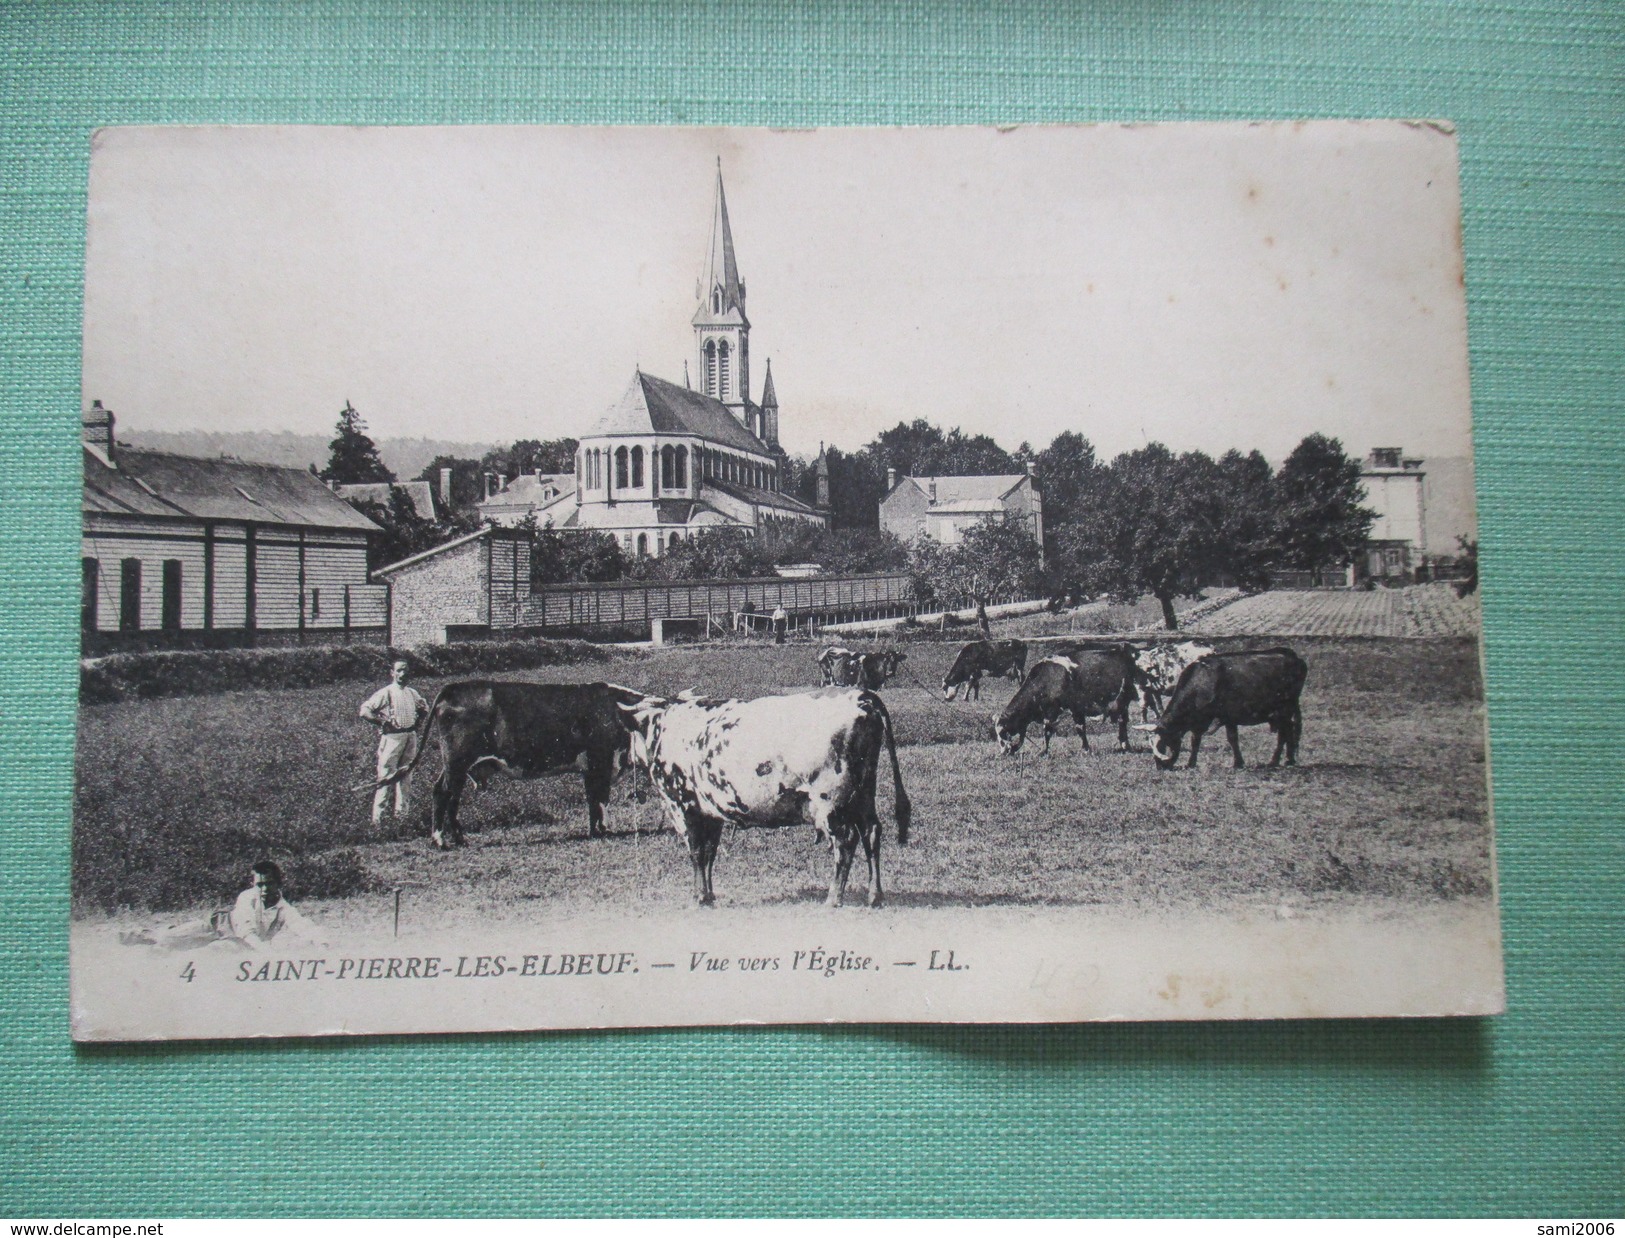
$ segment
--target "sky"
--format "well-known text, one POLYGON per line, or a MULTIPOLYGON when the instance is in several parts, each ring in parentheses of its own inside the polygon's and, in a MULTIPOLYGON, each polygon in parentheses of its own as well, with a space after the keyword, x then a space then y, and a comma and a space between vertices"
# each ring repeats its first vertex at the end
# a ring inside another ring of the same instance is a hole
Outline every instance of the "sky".
POLYGON ((825 441, 855 450, 881 429, 915 417, 1040 448, 1065 429, 1083 433, 1104 459, 1154 440, 1179 450, 1259 449, 1277 461, 1311 431, 1337 436, 1354 455, 1380 444, 1421 456, 1471 453, 1456 139, 1446 126, 1384 122, 908 129, 448 128, 235 127, 102 129, 94 139, 87 248, 83 397, 115 409, 121 426, 149 430, 256 430, 328 433, 347 399, 377 437, 422 436, 476 442, 578 436, 625 391, 637 368, 679 382, 695 354, 692 327, 720 160, 750 322, 753 397, 771 357, 786 449, 809 456, 825 441))

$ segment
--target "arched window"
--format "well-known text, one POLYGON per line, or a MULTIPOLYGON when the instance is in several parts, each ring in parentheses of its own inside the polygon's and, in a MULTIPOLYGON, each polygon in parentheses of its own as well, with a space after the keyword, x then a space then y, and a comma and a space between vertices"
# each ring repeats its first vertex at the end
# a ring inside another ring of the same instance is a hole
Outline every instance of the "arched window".
POLYGON ((707 341, 704 348, 703 364, 704 370, 703 380, 705 394, 713 397, 717 396, 716 377, 717 362, 715 341, 707 341))
POLYGON ((589 450, 584 453, 585 473, 585 484, 588 489, 596 488, 596 450, 589 450))
POLYGON ((714 313, 720 313, 722 308, 722 290, 720 285, 714 287, 712 295, 712 309, 714 313))
POLYGON ((661 469, 660 473, 661 489, 666 490, 676 489, 674 477, 674 455, 672 446, 668 445, 661 449, 661 469))
POLYGON ((715 394, 718 399, 725 399, 729 389, 729 345, 725 342, 721 342, 718 347, 717 353, 718 385, 715 394))
POLYGON ((686 447, 678 446, 675 453, 675 487, 680 490, 686 489, 688 484, 687 479, 687 469, 688 453, 686 447))
POLYGON ((631 489, 640 490, 644 488, 644 449, 640 446, 634 446, 631 451, 631 489))
POLYGON ((615 453, 615 484, 617 489, 626 490, 629 486, 629 467, 628 450, 624 446, 617 449, 615 453))
POLYGON ((680 538, 678 533, 674 531, 670 535, 668 545, 671 548, 675 548, 678 544, 680 538))
POLYGON ((646 556, 648 552, 648 545, 647 534, 643 533, 638 533, 636 541, 636 552, 639 557, 646 556))

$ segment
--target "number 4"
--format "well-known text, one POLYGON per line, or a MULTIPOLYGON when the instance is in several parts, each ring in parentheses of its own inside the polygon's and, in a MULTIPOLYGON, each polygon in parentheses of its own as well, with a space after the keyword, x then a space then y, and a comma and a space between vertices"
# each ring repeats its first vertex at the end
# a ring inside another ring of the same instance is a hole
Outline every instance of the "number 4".
POLYGON ((189 983, 195 978, 195 967, 192 962, 188 962, 186 966, 180 974, 180 978, 189 983))

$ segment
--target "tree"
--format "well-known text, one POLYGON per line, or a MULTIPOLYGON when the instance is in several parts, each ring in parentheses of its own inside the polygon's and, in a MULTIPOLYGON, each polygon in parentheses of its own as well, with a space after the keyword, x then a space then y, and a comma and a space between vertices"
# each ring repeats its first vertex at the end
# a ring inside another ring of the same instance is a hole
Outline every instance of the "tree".
POLYGON ((347 400, 336 424, 334 437, 331 441, 329 464, 319 475, 326 481, 342 484, 392 482, 396 480, 394 473, 384 465, 379 456, 376 445, 366 432, 365 422, 347 400))
POLYGON ((578 440, 571 437, 551 440, 519 440, 506 448, 496 448, 486 453, 479 464, 481 470, 510 480, 519 475, 537 472, 557 474, 574 472, 578 440))
POLYGON ((1065 431, 1053 438, 1051 444, 1032 458, 1033 470, 1040 487, 1045 525, 1051 529, 1077 521, 1091 491, 1098 483, 1101 468, 1089 441, 1077 432, 1065 431))
POLYGON ((1275 479, 1269 462, 1256 449, 1246 455, 1231 449, 1216 463, 1221 497, 1216 546, 1217 567, 1231 576, 1244 592, 1258 592, 1269 587, 1271 572, 1279 560, 1278 525, 1275 509, 1275 479))
POLYGON ((440 472, 442 468, 451 468, 451 499, 448 517, 465 513, 475 516, 477 505, 483 497, 480 460, 438 454, 413 480, 428 481, 435 489, 437 502, 439 502, 440 472))
POLYGON ((373 536, 369 546, 369 570, 374 570, 430 549, 446 539, 435 523, 420 516, 408 494, 402 488, 391 488, 388 504, 372 500, 348 500, 354 508, 380 526, 382 532, 373 536))
POLYGON ((949 547, 923 535, 909 548, 909 568, 915 597, 925 605, 939 601, 946 606, 960 598, 970 598, 981 612, 995 597, 1037 591, 1044 575, 1040 547, 1024 524, 993 516, 965 530, 961 543, 949 547))
POLYGON ((669 580, 769 577, 776 575, 772 562, 755 536, 742 528, 714 528, 702 530, 693 538, 681 539, 658 555, 634 560, 628 574, 642 579, 669 580))
POLYGON ((1365 545, 1376 512, 1361 505, 1364 495, 1359 463, 1345 454, 1339 441, 1317 433, 1305 437, 1286 460, 1275 480, 1275 537, 1283 563, 1314 572, 1317 583, 1325 567, 1350 563, 1365 545))
POLYGON ((908 563, 907 547, 892 534, 878 529, 826 529, 814 524, 788 522, 764 528, 757 536, 761 552, 772 564, 817 563, 825 572, 837 574, 877 572, 901 568, 908 563))
POLYGON ((626 563, 618 541, 612 534, 592 530, 564 531, 549 528, 537 529, 533 512, 518 527, 532 531, 532 581, 536 584, 609 581, 620 579, 625 575, 626 563))
POLYGON ((986 435, 966 436, 957 427, 952 429, 936 443, 925 447, 915 458, 911 472, 924 476, 955 476, 1004 475, 1021 472, 1021 467, 1012 456, 986 435))
POLYGON ((1093 592, 1103 592, 1123 602, 1148 594, 1160 601, 1165 628, 1178 629, 1172 601, 1181 596, 1197 596, 1203 584, 1220 568, 1218 532, 1222 511, 1218 466, 1202 452, 1176 456, 1158 442, 1121 455, 1112 462, 1077 522, 1057 530, 1058 569, 1093 592))

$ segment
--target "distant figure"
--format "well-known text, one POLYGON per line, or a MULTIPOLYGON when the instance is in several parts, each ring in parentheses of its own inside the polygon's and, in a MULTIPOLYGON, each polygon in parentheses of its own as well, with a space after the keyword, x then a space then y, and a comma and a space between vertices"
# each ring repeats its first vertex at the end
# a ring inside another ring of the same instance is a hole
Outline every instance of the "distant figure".
POLYGON ((209 918, 180 923, 154 933, 146 931, 124 934, 121 939, 127 945, 149 945, 171 950, 188 950, 234 944, 257 952, 271 945, 316 944, 320 939, 317 929, 282 896, 283 872, 275 862, 265 858, 252 865, 250 886, 240 893, 231 908, 216 910, 209 918))
POLYGON ((784 645, 788 619, 788 615, 781 603, 772 613, 772 625, 774 634, 775 644, 784 645))
MULTIPOLYGON (((430 711, 421 694, 407 685, 410 668, 405 659, 395 661, 392 668, 392 682, 371 696, 360 708, 359 716, 381 727, 377 756, 377 781, 382 782, 394 778, 401 767, 411 762, 417 750, 417 727, 430 711)), ((392 784, 395 796, 395 815, 398 820, 405 817, 410 795, 411 774, 407 773, 392 784)), ((392 786, 380 786, 373 800, 372 819, 374 824, 381 824, 392 786)))

